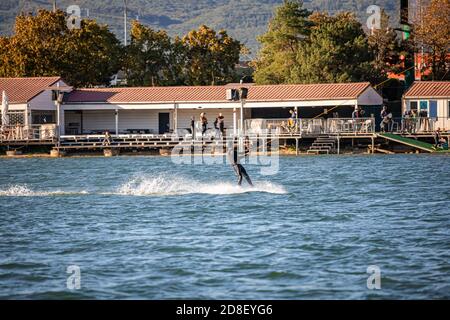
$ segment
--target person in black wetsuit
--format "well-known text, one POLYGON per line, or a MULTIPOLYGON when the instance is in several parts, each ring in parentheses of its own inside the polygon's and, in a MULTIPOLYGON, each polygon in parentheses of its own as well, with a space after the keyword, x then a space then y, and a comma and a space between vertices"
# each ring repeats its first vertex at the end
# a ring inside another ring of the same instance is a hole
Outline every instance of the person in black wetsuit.
MULTIPOLYGON (((243 178, 245 178, 248 184, 253 187, 253 184, 251 180, 244 167, 240 164, 239 153, 236 139, 235 142, 228 152, 227 154, 229 160, 232 165, 234 170, 238 177, 238 185, 241 186, 242 184, 243 178)), ((249 152, 248 148, 246 145, 246 154, 249 152)))

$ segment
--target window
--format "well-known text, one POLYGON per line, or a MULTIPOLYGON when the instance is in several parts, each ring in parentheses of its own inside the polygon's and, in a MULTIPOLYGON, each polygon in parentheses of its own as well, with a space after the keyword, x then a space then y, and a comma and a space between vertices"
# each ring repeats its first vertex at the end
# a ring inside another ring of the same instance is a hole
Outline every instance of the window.
POLYGON ((429 113, 428 106, 429 108, 429 101, 425 100, 421 100, 423 101, 420 101, 419 106, 420 110, 419 111, 419 116, 424 118, 428 117, 429 113))
POLYGON ((52 90, 52 101, 57 101, 58 99, 58 91, 54 90, 52 90))
POLYGON ((33 112, 32 115, 32 123, 35 124, 42 124, 55 123, 54 114, 53 112, 33 112))
POLYGON ((416 101, 410 101, 409 106, 409 111, 415 111, 417 114, 418 108, 418 102, 416 101))
POLYGON ((23 125, 25 125, 25 112, 21 111, 10 111, 8 112, 9 124, 10 126, 23 125))

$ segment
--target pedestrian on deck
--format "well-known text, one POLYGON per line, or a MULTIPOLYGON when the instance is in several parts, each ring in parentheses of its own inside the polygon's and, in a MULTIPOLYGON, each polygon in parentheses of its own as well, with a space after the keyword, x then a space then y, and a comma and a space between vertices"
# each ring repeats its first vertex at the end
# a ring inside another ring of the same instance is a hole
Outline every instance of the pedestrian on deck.
POLYGON ((411 133, 415 133, 417 130, 417 114, 416 110, 412 109, 410 113, 410 119, 411 129, 411 133))
POLYGON ((111 135, 109 131, 106 131, 104 135, 104 139, 102 145, 105 146, 110 146, 112 142, 111 135))
POLYGON ((410 133, 410 124, 411 112, 407 110, 407 111, 404 112, 402 116, 402 132, 410 133))
POLYGON ((200 118, 200 120, 202 128, 202 137, 204 136, 207 130, 208 121, 206 115, 206 113, 201 113, 200 118))
POLYGON ((441 145, 441 139, 442 141, 441 134, 441 129, 439 128, 435 131, 434 136, 435 143, 434 147, 437 148, 441 145))
POLYGON ((196 131, 195 120, 195 116, 192 116, 191 118, 191 122, 190 127, 192 136, 192 140, 195 140, 196 131))
POLYGON ((389 125, 390 121, 389 114, 388 110, 386 106, 383 106, 383 108, 380 114, 381 120, 382 118, 381 125, 381 132, 384 132, 389 131, 389 125), (386 129, 387 127, 387 131, 386 129))
POLYGON ((352 120, 354 127, 355 132, 359 132, 360 128, 360 122, 359 118, 361 117, 361 112, 359 107, 357 105, 352 113, 352 120))
POLYGON ((290 133, 294 133, 296 132, 297 124, 297 114, 295 110, 290 110, 289 113, 290 113, 290 117, 288 121, 288 128, 290 133))
POLYGON ((216 131, 216 136, 219 140, 220 139, 224 137, 224 117, 222 113, 219 113, 218 117, 216 118, 214 123, 214 127, 216 131))

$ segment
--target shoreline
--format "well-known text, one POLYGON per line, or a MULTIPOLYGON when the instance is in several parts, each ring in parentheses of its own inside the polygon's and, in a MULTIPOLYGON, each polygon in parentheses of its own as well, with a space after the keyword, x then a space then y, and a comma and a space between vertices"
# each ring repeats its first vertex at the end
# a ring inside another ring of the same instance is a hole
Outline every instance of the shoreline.
MULTIPOLYGON (((109 158, 132 157, 166 158, 170 158, 172 155, 163 155, 151 153, 124 153, 111 157, 105 157, 102 153, 90 154, 78 154, 66 155, 58 157, 55 157, 45 153, 38 153, 34 154, 26 154, 9 156, 4 154, 0 155, 0 159, 12 159, 10 160, 19 159, 56 159, 65 158, 69 159, 82 158, 109 158)), ((307 154, 305 151, 298 154, 294 151, 283 151, 276 154, 282 157, 301 157, 334 156, 359 156, 382 155, 386 156, 407 155, 435 155, 450 154, 450 152, 429 153, 417 152, 401 152, 389 154, 380 153, 360 152, 351 151, 347 152, 341 152, 341 154, 307 154)), ((223 153, 221 154, 202 154, 180 155, 176 157, 224 157, 227 155, 223 153)), ((261 154, 259 153, 255 156, 273 156, 274 154, 261 154)))

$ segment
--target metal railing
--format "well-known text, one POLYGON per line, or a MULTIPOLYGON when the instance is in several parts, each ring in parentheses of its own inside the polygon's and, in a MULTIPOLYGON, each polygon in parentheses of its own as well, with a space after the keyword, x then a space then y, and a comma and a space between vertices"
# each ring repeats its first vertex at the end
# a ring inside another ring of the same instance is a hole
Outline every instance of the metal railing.
POLYGON ((450 119, 437 117, 438 118, 422 117, 402 117, 400 118, 393 118, 388 121, 381 122, 380 129, 381 132, 385 131, 389 132, 402 133, 408 133, 412 134, 421 133, 431 133, 435 131, 439 128, 444 129, 449 125, 450 119))
POLYGON ((374 118, 331 118, 327 120, 327 133, 332 134, 371 134, 375 133, 376 129, 376 122, 374 118))
POLYGON ((356 119, 348 118, 332 118, 328 119, 318 118, 316 119, 252 119, 246 121, 246 128, 248 133, 261 133, 269 131, 278 135, 299 135, 304 136, 311 135, 334 134, 346 134, 369 133, 375 133, 375 118, 360 118, 356 119))
POLYGON ((57 138, 58 134, 57 125, 53 124, 48 124, 44 125, 31 125, 27 126, 23 125, 7 126, 0 126, 0 141, 17 141, 40 140, 52 140, 57 138))

